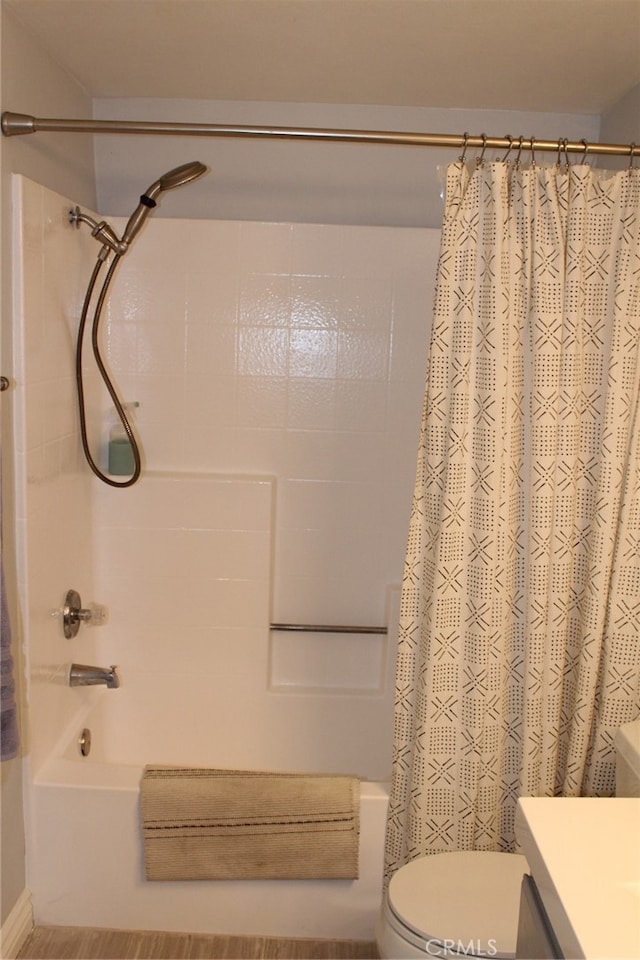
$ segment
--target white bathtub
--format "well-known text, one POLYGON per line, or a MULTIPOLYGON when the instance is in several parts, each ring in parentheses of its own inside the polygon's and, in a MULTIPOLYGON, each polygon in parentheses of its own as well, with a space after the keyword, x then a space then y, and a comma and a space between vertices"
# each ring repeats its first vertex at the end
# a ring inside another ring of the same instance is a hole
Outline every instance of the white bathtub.
MULTIPOLYGON (((162 698, 156 696, 156 722, 147 711, 143 746, 139 746, 135 721, 127 719, 126 702, 137 698, 136 690, 125 685, 118 691, 97 690, 94 706, 76 722, 55 756, 43 766, 30 788, 30 860, 29 881, 37 923, 247 935, 373 939, 375 917, 381 900, 385 822, 388 803, 388 784, 362 780, 361 798, 360 878, 356 881, 250 881, 146 882, 144 875, 139 809, 139 786, 144 762, 231 766, 227 763, 212 762, 203 736, 190 736, 186 725, 173 744, 163 733, 162 698), (82 757, 77 740, 84 726, 92 731, 92 748, 89 757, 82 757), (154 728, 163 739, 149 744, 149 734, 154 728)), ((251 768, 273 769, 267 759, 251 768)))

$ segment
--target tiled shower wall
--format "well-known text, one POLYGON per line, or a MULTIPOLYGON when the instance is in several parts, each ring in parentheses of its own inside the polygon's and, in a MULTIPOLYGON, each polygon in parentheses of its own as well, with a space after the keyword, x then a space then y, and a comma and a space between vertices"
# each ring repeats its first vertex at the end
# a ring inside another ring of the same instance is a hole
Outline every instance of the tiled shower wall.
MULTIPOLYGON (((91 474, 81 465, 74 382, 74 345, 87 279, 95 259, 92 238, 79 236, 69 225, 68 213, 72 204, 64 198, 24 178, 15 175, 13 185, 14 223, 14 343, 15 413, 16 513, 20 610, 28 664, 27 700, 28 723, 23 725, 24 748, 34 771, 45 758, 71 719, 79 701, 88 700, 88 690, 80 691, 80 698, 70 698, 67 684, 69 646, 63 635, 59 613, 67 590, 74 586, 94 596, 94 535, 91 474)), ((101 402, 97 379, 89 373, 85 385, 89 407, 101 402)), ((91 636, 86 645, 86 658, 92 657, 91 636)))
MULTIPOLYGON (((272 478, 275 502, 271 528, 270 620, 304 623, 384 624, 390 587, 400 583, 413 480, 438 242, 437 230, 150 219, 117 271, 102 333, 109 364, 124 399, 140 401, 137 422, 147 471, 272 478)), ((65 682, 69 661, 102 662, 107 631, 83 629, 73 648, 62 636, 59 617, 52 616, 70 586, 80 591, 83 601, 100 600, 127 614, 124 598, 101 595, 105 580, 99 569, 112 544, 117 546, 130 491, 109 492, 91 475, 80 454, 74 383, 75 337, 83 294, 98 248, 88 231, 68 224, 70 201, 24 179, 16 177, 16 205, 22 208, 21 269, 16 279, 18 343, 16 360, 18 471, 22 609, 28 650, 31 759, 36 771, 94 690, 69 690, 65 682)), ((304 697, 323 667, 313 646, 292 645, 284 639, 269 652, 282 688, 293 678, 304 697)), ((384 656, 376 641, 351 643, 348 651, 324 636, 322 649, 335 649, 349 667, 354 696, 375 687, 370 659, 384 656)), ((89 376, 90 431, 96 450, 107 438, 109 418, 104 390, 89 376)), ((157 653, 152 627, 127 640, 142 673, 157 653), (140 643, 148 637, 148 661, 140 643)), ((169 671, 181 659, 179 631, 165 649, 169 671)), ((138 574, 146 576, 154 547, 144 534, 138 574)), ((315 695, 306 702, 321 726, 325 708, 315 695)), ((377 694, 381 709, 388 710, 389 688, 377 694)), ((250 683, 269 683, 263 672, 250 683)), ((111 221, 120 232, 125 221, 111 221)))
POLYGON ((151 219, 119 269, 108 311, 108 356, 125 399, 140 401, 137 419, 147 466, 153 470, 187 470, 268 475, 276 477, 275 555, 272 618, 280 622, 309 623, 384 624, 388 585, 400 583, 413 484, 439 232, 415 229, 151 219))

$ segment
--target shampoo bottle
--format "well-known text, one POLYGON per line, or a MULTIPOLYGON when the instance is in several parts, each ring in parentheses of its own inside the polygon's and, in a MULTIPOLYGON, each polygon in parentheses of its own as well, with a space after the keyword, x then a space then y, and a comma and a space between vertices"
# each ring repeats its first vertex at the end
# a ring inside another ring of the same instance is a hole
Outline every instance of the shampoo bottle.
MULTIPOLYGON (((133 474, 135 467, 135 463, 132 445, 116 410, 115 413, 115 421, 110 429, 108 447, 108 473, 115 475, 124 475, 129 476, 133 474)), ((139 402, 135 401, 123 404, 123 409, 131 425, 134 410, 139 406, 139 402)))

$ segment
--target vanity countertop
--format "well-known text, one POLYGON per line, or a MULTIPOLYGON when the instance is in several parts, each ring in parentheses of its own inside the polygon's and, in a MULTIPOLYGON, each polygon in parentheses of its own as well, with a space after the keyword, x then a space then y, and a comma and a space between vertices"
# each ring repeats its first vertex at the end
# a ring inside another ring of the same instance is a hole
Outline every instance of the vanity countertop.
POLYGON ((640 798, 544 798, 520 798, 516 813, 516 835, 564 956, 570 958, 640 958, 640 798))

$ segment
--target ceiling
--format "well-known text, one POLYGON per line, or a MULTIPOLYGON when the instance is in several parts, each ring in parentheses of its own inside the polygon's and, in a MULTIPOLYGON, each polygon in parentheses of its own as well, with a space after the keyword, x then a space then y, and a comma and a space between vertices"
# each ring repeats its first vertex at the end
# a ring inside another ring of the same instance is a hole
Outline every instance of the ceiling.
POLYGON ((640 82, 640 0, 1 0, 94 98, 135 97, 415 106, 453 108, 521 110, 599 114, 640 82))

